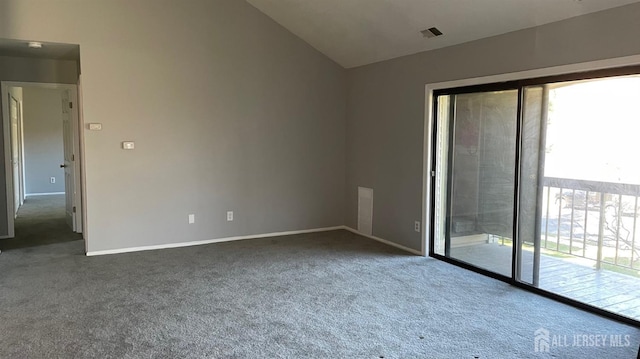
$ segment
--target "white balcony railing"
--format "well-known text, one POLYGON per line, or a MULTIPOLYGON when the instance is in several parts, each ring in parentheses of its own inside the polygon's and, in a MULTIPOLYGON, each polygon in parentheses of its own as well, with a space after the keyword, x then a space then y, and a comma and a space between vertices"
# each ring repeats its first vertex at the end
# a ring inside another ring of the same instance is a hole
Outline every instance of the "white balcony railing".
POLYGON ((604 264, 634 270, 640 269, 640 239, 638 235, 638 222, 640 185, 545 177, 544 182, 540 244, 542 248, 568 255, 595 260, 597 270, 604 264))

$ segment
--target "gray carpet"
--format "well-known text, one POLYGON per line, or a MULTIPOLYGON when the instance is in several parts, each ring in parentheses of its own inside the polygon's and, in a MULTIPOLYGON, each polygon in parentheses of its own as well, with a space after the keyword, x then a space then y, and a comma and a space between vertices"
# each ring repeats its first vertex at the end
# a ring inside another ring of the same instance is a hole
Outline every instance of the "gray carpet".
POLYGON ((65 195, 59 195, 35 196, 26 198, 24 203, 19 209, 17 218, 15 220, 15 238, 0 240, 0 251, 4 251, 12 249, 33 247, 63 242, 74 241, 82 238, 82 234, 75 234, 67 224, 65 217, 65 195))
POLYGON ((82 240, 3 252, 0 256, 0 358, 388 358, 621 358, 635 358, 640 338, 640 330, 602 318, 436 260, 409 255, 395 249, 344 231, 329 232, 96 257, 84 257, 82 240), (553 335, 566 336, 570 345, 575 334, 629 335, 629 347, 551 347, 549 353, 534 353, 534 330, 545 327, 553 335))

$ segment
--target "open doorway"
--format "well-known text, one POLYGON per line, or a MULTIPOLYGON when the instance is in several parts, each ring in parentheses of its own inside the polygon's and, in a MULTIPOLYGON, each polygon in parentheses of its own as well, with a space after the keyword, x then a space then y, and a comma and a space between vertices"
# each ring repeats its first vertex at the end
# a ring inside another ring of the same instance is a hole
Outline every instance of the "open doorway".
POLYGON ((0 250, 30 247, 82 239, 83 226, 81 212, 79 124, 77 85, 6 82, 2 82, 2 95, 5 153, 5 177, 6 185, 8 233, 7 238, 0 240, 0 250))

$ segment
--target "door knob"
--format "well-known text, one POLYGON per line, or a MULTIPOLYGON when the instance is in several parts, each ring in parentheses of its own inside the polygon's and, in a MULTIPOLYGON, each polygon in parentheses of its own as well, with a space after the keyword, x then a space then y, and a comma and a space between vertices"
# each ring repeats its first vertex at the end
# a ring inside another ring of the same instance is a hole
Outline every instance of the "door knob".
POLYGON ((65 168, 68 166, 66 164, 62 164, 61 163, 60 168, 65 168))

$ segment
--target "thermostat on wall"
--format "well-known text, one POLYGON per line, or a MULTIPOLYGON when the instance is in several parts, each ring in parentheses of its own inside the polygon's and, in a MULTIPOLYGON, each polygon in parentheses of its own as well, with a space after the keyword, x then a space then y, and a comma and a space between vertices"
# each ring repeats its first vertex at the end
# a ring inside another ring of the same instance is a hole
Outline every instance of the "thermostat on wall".
POLYGON ((122 142, 122 148, 126 150, 133 150, 135 147, 135 143, 132 141, 124 141, 126 142, 122 142))

